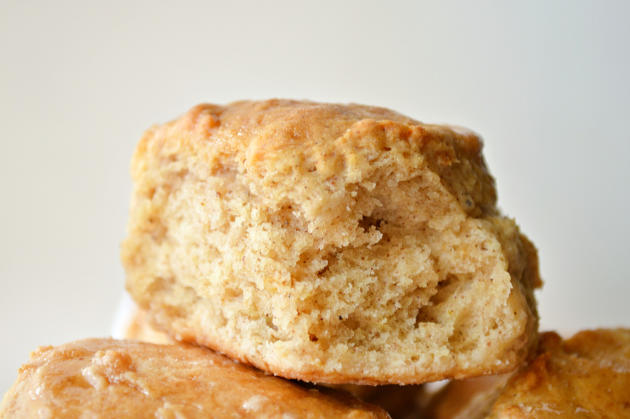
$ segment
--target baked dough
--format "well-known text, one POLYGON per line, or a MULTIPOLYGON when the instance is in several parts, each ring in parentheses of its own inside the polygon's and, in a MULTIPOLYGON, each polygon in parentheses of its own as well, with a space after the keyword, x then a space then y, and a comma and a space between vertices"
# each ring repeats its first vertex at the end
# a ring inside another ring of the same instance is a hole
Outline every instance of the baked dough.
POLYGON ((435 419, 518 418, 556 418, 561 417, 584 418, 630 418, 630 329, 600 329, 580 332, 564 342, 555 332, 543 333, 536 356, 529 364, 516 373, 502 377, 486 377, 451 383, 436 397, 431 410, 435 419))
POLYGON ((388 418, 387 414, 379 408, 365 404, 341 392, 308 389, 291 382, 264 374, 206 349, 185 345, 157 345, 146 343, 105 339, 90 339, 53 347, 43 347, 33 353, 29 362, 21 368, 16 382, 5 396, 0 407, 0 418, 165 418, 236 418, 241 417, 264 418, 388 418))
POLYGON ((129 293, 158 328, 178 340, 204 345, 274 374, 318 383, 403 384, 503 372, 516 368, 536 341, 537 319, 533 290, 540 283, 535 249, 511 220, 497 212, 495 186, 481 155, 481 142, 474 133, 444 126, 426 125, 384 108, 279 100, 237 102, 226 106, 198 105, 173 122, 149 129, 138 144, 132 163, 134 186, 127 237, 121 249, 129 293))

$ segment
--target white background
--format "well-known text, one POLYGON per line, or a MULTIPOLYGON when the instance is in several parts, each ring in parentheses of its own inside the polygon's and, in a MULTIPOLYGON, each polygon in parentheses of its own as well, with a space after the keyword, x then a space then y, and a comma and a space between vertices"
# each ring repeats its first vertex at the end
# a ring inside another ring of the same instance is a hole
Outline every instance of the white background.
POLYGON ((174 118, 199 101, 224 103, 243 98, 289 97, 387 106, 426 122, 449 122, 470 127, 484 136, 487 162, 497 180, 500 206, 518 222, 539 248, 545 287, 538 295, 543 328, 567 331, 596 326, 630 326, 629 296, 630 130, 630 1, 564 1, 372 2, 364 1, 200 2, 196 5, 119 2, 28 2, 4 0, 0 6, 0 270, 0 394, 14 381, 17 369, 35 346, 110 334, 112 318, 125 280, 119 261, 119 244, 124 236, 130 189, 128 163, 137 140, 149 125, 174 118))

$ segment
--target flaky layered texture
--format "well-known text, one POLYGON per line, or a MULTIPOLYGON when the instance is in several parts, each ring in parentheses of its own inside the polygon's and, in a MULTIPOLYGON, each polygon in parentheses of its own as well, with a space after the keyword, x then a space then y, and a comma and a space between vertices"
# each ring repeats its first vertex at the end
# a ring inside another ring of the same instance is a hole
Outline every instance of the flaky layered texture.
POLYGON ((625 418, 630 416, 630 329, 602 329, 581 332, 565 342, 554 332, 543 333, 536 355, 529 364, 510 377, 486 377, 450 383, 437 398, 432 408, 432 416, 437 419, 518 418, 534 418, 538 419, 563 417, 580 418, 625 418))
POLYGON ((186 345, 163 345, 106 339, 91 339, 71 343, 57 347, 43 347, 33 353, 29 362, 21 368, 16 383, 5 396, 0 407, 0 418, 210 418, 230 418, 241 417, 264 418, 388 418, 387 414, 378 408, 363 403, 340 392, 323 392, 302 387, 294 383, 264 374, 205 349, 186 345))
POLYGON ((420 123, 386 109, 363 106, 272 100, 263 102, 238 102, 227 106, 199 105, 177 120, 148 130, 137 147, 132 164, 134 188, 127 236, 122 251, 129 293, 157 326, 178 340, 200 343, 283 377, 330 383, 410 383, 507 371, 521 363, 536 337, 537 317, 532 290, 539 282, 535 248, 521 234, 513 221, 497 213, 495 187, 482 158, 480 140, 473 133, 420 123))
MULTIPOLYGON (((342 385, 328 385, 327 387, 348 393, 360 400, 382 408, 389 414, 392 419, 416 419, 424 417, 424 411, 428 397, 421 385, 400 386, 396 385, 374 386, 346 384, 342 385)), ((130 318, 124 333, 125 339, 136 340, 160 344, 170 344, 175 343, 168 335, 155 329, 148 320, 144 312, 136 309, 130 318)))

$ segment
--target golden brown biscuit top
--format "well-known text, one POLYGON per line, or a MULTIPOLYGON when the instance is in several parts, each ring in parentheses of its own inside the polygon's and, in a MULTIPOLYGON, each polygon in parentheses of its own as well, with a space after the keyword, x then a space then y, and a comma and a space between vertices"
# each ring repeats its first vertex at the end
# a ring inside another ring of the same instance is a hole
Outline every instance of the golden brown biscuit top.
POLYGON ((106 339, 90 339, 55 347, 42 347, 33 353, 29 362, 20 369, 18 380, 4 398, 0 407, 0 418, 134 418, 269 417, 296 418, 343 417, 351 418, 374 417, 387 417, 386 412, 338 394, 325 394, 317 390, 304 388, 292 382, 266 375, 202 348, 180 345, 162 345, 106 339))
POLYGON ((615 418, 630 417, 630 329, 615 329, 611 330, 597 330, 580 332, 565 342, 555 332, 543 333, 537 355, 528 367, 514 376, 494 404, 489 417, 504 418, 600 417, 615 418))
MULTIPOLYGON (((375 187, 367 180, 387 160, 395 159, 398 163, 398 172, 392 174, 392 179, 406 179, 414 170, 427 165, 442 178, 446 187, 456 196, 465 212, 473 216, 495 212, 496 196, 493 179, 488 172, 481 153, 482 142, 474 133, 453 127, 424 124, 387 109, 353 104, 347 105, 274 99, 263 101, 242 101, 223 106, 210 104, 197 105, 177 120, 148 130, 138 145, 132 164, 132 173, 135 183, 139 185, 143 173, 155 165, 179 164, 182 171, 195 172, 197 164, 207 165, 211 172, 243 176, 256 196, 265 196, 265 191, 273 191, 273 203, 285 196, 287 201, 304 202, 303 213, 317 211, 323 204, 312 197, 327 197, 326 205, 331 207, 331 214, 344 212, 345 206, 334 211, 336 195, 342 196, 352 192, 345 189, 349 185, 357 185, 369 189, 375 187)), ((157 185, 144 184, 143 188, 152 189, 157 185)), ((324 226, 335 220, 322 220, 324 226)), ((317 226, 313 226, 313 233, 317 234, 317 226)))

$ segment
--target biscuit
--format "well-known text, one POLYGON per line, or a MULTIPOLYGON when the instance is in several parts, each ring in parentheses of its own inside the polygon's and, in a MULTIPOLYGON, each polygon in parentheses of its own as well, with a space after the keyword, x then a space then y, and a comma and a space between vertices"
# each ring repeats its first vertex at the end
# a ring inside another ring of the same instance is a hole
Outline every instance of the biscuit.
POLYGON ((289 381, 267 375, 203 348, 186 345, 163 345, 106 339, 89 339, 55 347, 43 347, 33 353, 29 362, 21 368, 16 382, 5 396, 0 407, 0 418, 207 418, 262 417, 285 418, 316 418, 333 417, 356 418, 388 418, 387 414, 380 409, 363 403, 340 392, 307 389, 289 381))
MULTIPOLYGON (((344 384, 342 385, 329 385, 325 387, 349 393, 358 399, 382 408, 394 419, 410 419, 423 417, 427 398, 422 385, 399 386, 395 385, 375 386, 365 386, 344 384)), ((152 327, 143 311, 135 309, 130 317, 126 328, 123 332, 123 338, 161 344, 175 343, 169 336, 152 327)))
POLYGON ((237 102, 226 106, 198 105, 175 121, 148 129, 136 148, 132 163, 133 192, 127 236, 121 249, 130 295, 160 329, 178 340, 203 345, 277 375, 320 383, 403 384, 503 372, 515 369, 536 341, 537 317, 533 290, 539 283, 536 251, 513 221, 497 211, 495 185, 481 154, 482 143, 474 133, 444 126, 426 125, 384 108, 278 100, 237 102))
POLYGON ((557 333, 549 332, 543 334, 536 355, 529 364, 517 372, 503 377, 486 377, 451 383, 436 397, 431 406, 432 416, 437 419, 480 418, 536 418, 559 417, 606 417, 615 418, 630 417, 630 329, 602 329, 581 332, 564 342, 557 333))

